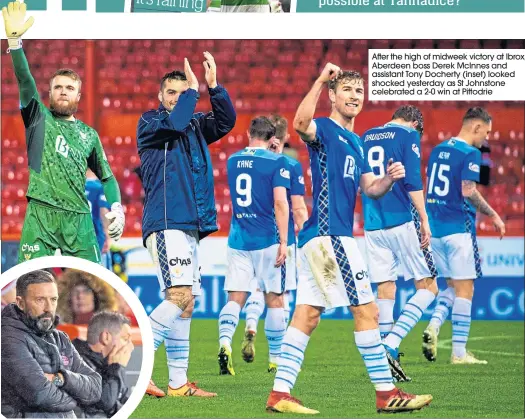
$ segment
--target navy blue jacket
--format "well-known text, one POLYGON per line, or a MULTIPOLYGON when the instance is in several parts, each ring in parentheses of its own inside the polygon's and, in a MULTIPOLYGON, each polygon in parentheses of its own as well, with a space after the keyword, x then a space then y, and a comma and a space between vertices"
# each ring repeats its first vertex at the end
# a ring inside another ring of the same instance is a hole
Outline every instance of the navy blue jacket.
POLYGON ((229 96, 225 88, 219 85, 209 91, 211 100, 212 112, 206 113, 194 113, 199 93, 192 88, 181 94, 175 107, 171 113, 161 104, 158 109, 145 112, 139 120, 137 131, 138 150, 141 161, 141 177, 145 192, 145 196, 142 226, 143 242, 153 232, 169 229, 188 230, 197 230, 201 239, 217 230, 213 173, 208 145, 220 139, 231 131, 236 121, 236 114, 229 96))

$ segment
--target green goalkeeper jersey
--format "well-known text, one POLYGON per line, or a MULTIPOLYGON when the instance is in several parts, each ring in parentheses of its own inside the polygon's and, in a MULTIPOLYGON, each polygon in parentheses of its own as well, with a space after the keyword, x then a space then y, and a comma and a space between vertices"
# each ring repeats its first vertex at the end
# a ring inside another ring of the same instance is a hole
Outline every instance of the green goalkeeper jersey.
POLYGON ((104 180, 112 176, 111 170, 102 147, 98 134, 95 130, 79 120, 71 121, 55 118, 49 109, 35 97, 21 110, 26 128, 26 141, 30 176, 27 197, 37 200, 60 209, 80 213, 90 213, 90 208, 85 194, 86 172, 88 167, 96 174, 99 179, 104 180))
MULTIPOLYGON (((91 213, 85 193, 86 173, 88 166, 102 182, 113 177, 97 132, 79 120, 69 121, 54 117, 52 113, 41 101, 24 53, 21 49, 10 50, 20 91, 21 111, 26 131, 26 141, 29 169, 29 184, 27 197, 61 210, 79 213, 91 213)), ((112 201, 120 201, 120 195, 117 184, 107 192, 115 191, 112 201)))

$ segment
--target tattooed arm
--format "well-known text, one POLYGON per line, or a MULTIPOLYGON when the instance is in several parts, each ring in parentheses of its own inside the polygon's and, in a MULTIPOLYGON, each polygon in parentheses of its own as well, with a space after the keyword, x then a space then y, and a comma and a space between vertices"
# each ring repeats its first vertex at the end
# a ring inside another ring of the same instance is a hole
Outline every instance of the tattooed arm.
POLYGON ((476 182, 469 180, 462 180, 462 193, 464 197, 468 199, 473 206, 481 213, 490 217, 496 229, 500 234, 500 239, 504 236, 505 232, 505 225, 504 223, 496 212, 487 202, 483 197, 476 187, 476 182))

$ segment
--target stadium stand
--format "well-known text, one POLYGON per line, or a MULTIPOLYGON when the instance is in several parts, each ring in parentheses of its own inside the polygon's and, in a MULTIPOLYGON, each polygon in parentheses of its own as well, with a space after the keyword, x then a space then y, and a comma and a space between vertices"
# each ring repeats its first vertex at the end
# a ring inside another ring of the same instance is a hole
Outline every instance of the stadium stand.
MULTIPOLYGON (((210 109, 202 64, 202 51, 208 50, 214 54, 218 67, 218 80, 228 89, 238 113, 237 125, 228 136, 211 146, 215 180, 215 191, 220 234, 227 236, 231 212, 226 176, 226 160, 230 154, 247 144, 246 133, 250 119, 259 114, 280 113, 287 117, 291 123, 296 109, 324 63, 331 61, 345 68, 357 69, 367 78, 368 48, 525 48, 525 41, 469 40, 222 40, 154 40, 44 41, 30 40, 24 46, 42 98, 47 98, 49 77, 58 67, 72 67, 83 77, 83 90, 78 117, 95 128, 100 134, 108 159, 121 187, 126 214, 125 236, 140 236, 143 195, 139 179, 134 170, 139 164, 135 134, 137 121, 141 113, 158 106, 156 95, 161 77, 167 72, 182 67, 184 57, 188 58, 199 81, 201 97, 197 106, 198 112, 210 109)), ((485 163, 491 166, 491 179, 489 188, 482 187, 484 194, 497 211, 503 214, 510 234, 522 235, 524 228, 524 123, 523 102, 414 102, 425 114, 425 131, 421 145, 424 161, 435 144, 457 133, 462 115, 469 106, 484 105, 494 117, 494 132, 490 142, 491 153, 484 155, 485 163)), ((19 239, 26 207, 25 194, 28 178, 23 125, 19 112, 18 90, 10 59, 3 52, 1 69, 2 79, 2 158, 1 177, 2 181, 1 224, 3 241, 19 239)), ((393 110, 403 102, 367 101, 355 125, 358 133, 389 120, 393 110)), ((304 169, 308 169, 308 152, 296 134, 291 132, 290 146, 295 149, 304 169)), ((492 224, 481 216, 478 220, 478 233, 493 235, 492 224)), ((328 98, 325 92, 320 102, 319 115, 329 112, 328 98)), ((362 220, 357 216, 356 233, 362 233, 362 220)), ((310 191, 310 178, 306 176, 306 187, 310 191)), ((307 191, 307 204, 312 196, 307 191)), ((8 48, 3 40, 2 51, 8 48)))

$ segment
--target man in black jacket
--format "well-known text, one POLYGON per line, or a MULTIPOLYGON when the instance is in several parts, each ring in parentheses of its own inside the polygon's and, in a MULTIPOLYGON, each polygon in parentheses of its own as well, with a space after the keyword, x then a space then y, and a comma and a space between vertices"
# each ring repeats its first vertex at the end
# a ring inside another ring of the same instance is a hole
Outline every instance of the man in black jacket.
POLYGON ((102 311, 94 315, 88 324, 87 341, 76 339, 72 342, 80 355, 89 366, 102 376, 102 396, 98 403, 88 406, 81 407, 86 417, 112 417, 129 398, 129 389, 126 385, 124 379, 125 368, 129 361, 134 348, 131 338, 130 321, 124 316, 115 312, 102 311))
POLYGON ((100 375, 87 366, 77 352, 66 334, 55 329, 59 319, 55 314, 58 298, 57 286, 54 278, 48 271, 36 270, 18 278, 16 287, 17 293, 16 304, 11 304, 2 309, 1 338, 1 388, 2 392, 1 413, 7 417, 41 417, 72 418, 76 417, 73 410, 79 403, 88 405, 97 402, 101 396, 102 388, 100 375))

